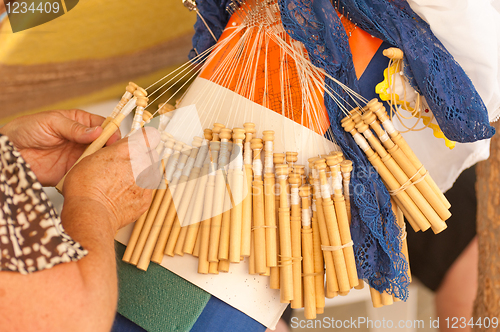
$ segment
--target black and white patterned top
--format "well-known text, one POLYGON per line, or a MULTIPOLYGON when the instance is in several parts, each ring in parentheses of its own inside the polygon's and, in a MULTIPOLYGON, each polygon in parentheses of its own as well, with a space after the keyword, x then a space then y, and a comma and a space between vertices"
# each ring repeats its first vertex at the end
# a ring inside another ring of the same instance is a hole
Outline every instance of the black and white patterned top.
POLYGON ((88 252, 64 232, 60 219, 38 181, 28 165, 6 136, 0 134, 0 251, 0 271, 13 271, 25 274, 50 268, 60 263, 80 260, 88 252))

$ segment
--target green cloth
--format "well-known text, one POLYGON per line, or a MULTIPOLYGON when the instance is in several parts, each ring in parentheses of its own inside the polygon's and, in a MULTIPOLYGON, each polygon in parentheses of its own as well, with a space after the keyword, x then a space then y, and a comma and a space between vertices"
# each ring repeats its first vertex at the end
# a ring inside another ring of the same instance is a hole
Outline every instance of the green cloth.
POLYGON ((150 332, 181 331, 189 331, 205 307, 211 296, 210 294, 157 264, 151 263, 146 273, 129 264, 122 262, 125 246, 115 241, 115 248, 117 260, 119 291, 118 312, 145 329, 150 332))

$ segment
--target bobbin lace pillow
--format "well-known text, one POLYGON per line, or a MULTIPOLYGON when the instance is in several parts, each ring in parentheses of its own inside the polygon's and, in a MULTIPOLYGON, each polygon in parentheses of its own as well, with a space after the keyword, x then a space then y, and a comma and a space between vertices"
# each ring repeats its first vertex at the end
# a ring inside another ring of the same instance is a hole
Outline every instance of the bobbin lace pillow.
POLYGON ((6 136, 0 135, 0 201, 2 205, 0 211, 0 271, 12 271, 25 274, 50 268, 61 263, 80 260, 88 252, 83 248, 68 235, 63 230, 60 219, 38 181, 28 165, 6 136))

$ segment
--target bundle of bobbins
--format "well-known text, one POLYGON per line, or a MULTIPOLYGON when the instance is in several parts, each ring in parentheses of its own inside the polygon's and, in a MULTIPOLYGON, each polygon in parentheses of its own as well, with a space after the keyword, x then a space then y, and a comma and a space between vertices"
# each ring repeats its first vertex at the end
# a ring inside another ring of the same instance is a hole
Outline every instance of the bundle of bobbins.
POLYGON ((164 171, 164 181, 153 194, 153 201, 148 211, 135 223, 123 260, 146 271, 150 262, 161 263, 165 254, 169 256, 190 254, 198 258, 198 272, 203 274, 228 272, 231 263, 238 264, 248 256, 249 273, 270 277, 270 288, 279 289, 281 302, 291 304, 292 308, 305 308, 306 318, 313 318, 324 310, 325 299, 347 294, 353 287, 362 287, 363 283, 358 279, 349 224, 349 182, 352 163, 338 151, 309 159, 309 177, 305 165, 297 165, 298 156, 297 152, 274 153, 274 131, 263 131, 263 138, 255 137, 256 129, 254 123, 245 123, 243 128, 228 129, 217 123, 210 129, 204 129, 204 140, 196 136, 190 147, 166 134, 162 134, 162 163, 164 171))
MULTIPOLYGON (((402 230, 402 251, 408 262, 408 253, 406 241, 405 217, 415 232, 424 231, 430 228, 437 234, 447 228, 445 221, 452 215, 449 211, 450 204, 414 153, 389 118, 383 105, 374 98, 363 108, 354 108, 349 115, 342 120, 342 125, 346 132, 351 133, 357 144, 364 152, 381 177, 389 192, 392 197, 393 208, 398 224, 402 230)), ((375 290, 371 289, 373 303, 375 307, 391 304, 394 299, 385 292, 381 294, 375 290)), ((408 274, 411 279, 409 270, 408 274)))
MULTIPOLYGON (((274 151, 274 131, 262 131, 262 138, 257 138, 255 124, 246 122, 243 128, 230 129, 219 123, 204 131, 204 137, 194 137, 190 146, 177 140, 165 131, 175 108, 166 103, 159 104, 161 143, 155 148, 161 157, 162 181, 153 194, 152 206, 136 221, 122 260, 146 271, 151 261, 160 264, 165 256, 190 254, 198 258, 198 272, 204 274, 216 274, 229 271, 231 263, 238 264, 247 257, 249 273, 268 276, 271 289, 280 289, 280 302, 291 303, 292 308, 304 308, 306 318, 312 319, 324 311, 325 299, 348 294, 352 288, 363 288, 363 281, 358 278, 350 230, 350 180, 353 164, 338 151, 308 159, 309 165, 297 165, 297 152, 278 153, 274 151)), ((403 253, 408 261, 404 215, 415 231, 431 228, 437 233, 446 228, 444 221, 450 216, 448 202, 389 119, 381 103, 371 100, 363 109, 355 108, 342 122, 343 127, 351 134, 380 174, 393 198, 393 209, 402 232, 403 253)), ((130 135, 150 120, 153 115, 144 109, 148 102, 146 91, 131 82, 111 115, 103 124, 103 133, 85 151, 84 156, 99 150, 118 128, 124 117, 137 107, 130 135)), ((397 299, 392 295, 370 289, 374 306, 388 305, 397 299)))

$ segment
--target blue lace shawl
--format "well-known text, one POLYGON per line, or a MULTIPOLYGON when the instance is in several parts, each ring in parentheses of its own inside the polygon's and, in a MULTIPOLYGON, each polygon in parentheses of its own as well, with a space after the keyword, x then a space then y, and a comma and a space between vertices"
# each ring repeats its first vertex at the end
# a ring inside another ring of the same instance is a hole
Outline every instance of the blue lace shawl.
MULTIPOLYGON (((467 76, 430 30, 429 26, 412 11, 404 0, 342 0, 341 4, 349 14, 350 19, 364 30, 402 49, 405 54, 405 73, 415 88, 425 96, 445 135, 455 141, 468 142, 491 137, 495 131, 489 124, 485 106, 467 76)), ((375 289, 388 292, 403 300, 408 296, 408 268, 401 252, 400 232, 391 209, 390 197, 378 174, 353 140, 340 126, 340 121, 344 116, 332 99, 325 94, 325 104, 330 118, 331 126, 336 142, 342 149, 347 158, 353 161, 354 167, 350 191, 352 195, 352 220, 351 229, 359 277, 365 280, 375 289)), ((278 0, 285 29, 290 36, 304 44, 313 64, 358 92, 358 84, 346 33, 331 3, 326 0, 278 0)), ((230 0, 206 0, 199 1, 198 8, 218 38, 230 17, 223 10, 230 0)), ((215 42, 202 23, 198 19, 193 45, 200 53, 215 42)), ((325 82, 348 101, 348 96, 339 86, 327 78, 325 82)))

